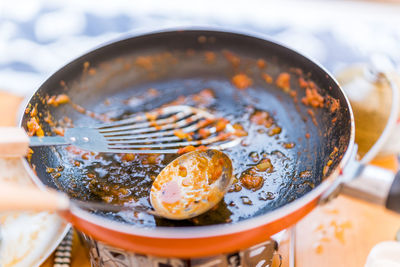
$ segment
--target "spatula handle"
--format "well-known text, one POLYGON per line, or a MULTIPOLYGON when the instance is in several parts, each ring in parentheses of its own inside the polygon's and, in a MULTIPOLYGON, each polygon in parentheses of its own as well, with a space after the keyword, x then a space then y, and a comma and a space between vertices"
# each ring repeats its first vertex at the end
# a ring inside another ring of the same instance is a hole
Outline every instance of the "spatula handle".
POLYGON ((64 195, 54 190, 49 190, 43 191, 33 186, 20 185, 16 183, 10 182, 6 182, 2 181, 0 184, 0 211, 17 211, 21 210, 32 211, 54 211, 67 210, 69 207, 69 199, 64 195))
POLYGON ((29 138, 25 131, 21 128, 17 127, 0 127, 0 157, 21 157, 27 155, 29 147, 29 138))

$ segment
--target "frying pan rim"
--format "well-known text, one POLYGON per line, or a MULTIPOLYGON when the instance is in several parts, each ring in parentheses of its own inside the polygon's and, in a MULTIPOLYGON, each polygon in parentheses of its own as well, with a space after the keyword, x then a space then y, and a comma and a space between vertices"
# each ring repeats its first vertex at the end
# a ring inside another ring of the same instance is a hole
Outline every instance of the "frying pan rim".
MULTIPOLYGON (((355 125, 353 112, 348 98, 345 93, 331 73, 318 63, 309 57, 305 56, 296 50, 285 45, 260 32, 236 30, 221 27, 199 26, 192 26, 188 27, 165 28, 144 33, 141 30, 136 33, 130 33, 105 43, 76 58, 63 66, 55 72, 50 75, 35 92, 29 100, 28 104, 37 92, 51 77, 89 54, 112 45, 116 43, 125 41, 129 39, 166 33, 190 31, 197 31, 199 34, 207 32, 223 33, 256 39, 263 41, 287 50, 323 71, 327 76, 336 86, 343 97, 350 117, 350 136, 348 142, 347 148, 342 157, 335 170, 318 185, 306 194, 283 206, 259 216, 251 217, 235 223, 229 224, 221 224, 191 227, 167 227, 163 226, 151 227, 146 227, 134 225, 129 225, 108 219, 88 212, 76 207, 71 207, 70 212, 74 215, 96 225, 121 233, 145 237, 176 239, 182 239, 203 238, 227 235, 250 230, 267 224, 290 215, 303 207, 323 194, 333 183, 338 177, 341 171, 351 158, 355 148, 355 125)), ((47 188, 34 172, 25 158, 22 158, 23 165, 34 182, 42 189, 47 188)), ((23 115, 18 125, 22 126, 23 115)))

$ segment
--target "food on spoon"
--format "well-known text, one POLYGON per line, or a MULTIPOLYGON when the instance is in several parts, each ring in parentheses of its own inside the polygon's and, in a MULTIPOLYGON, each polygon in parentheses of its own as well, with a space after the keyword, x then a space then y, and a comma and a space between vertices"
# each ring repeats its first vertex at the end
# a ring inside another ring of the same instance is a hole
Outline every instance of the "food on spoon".
POLYGON ((230 184, 232 173, 232 166, 229 158, 220 152, 215 150, 205 150, 207 151, 189 153, 177 159, 164 168, 157 177, 152 186, 150 196, 151 203, 156 212, 162 216, 171 219, 179 219, 190 218, 201 214, 215 206, 223 197, 230 184))

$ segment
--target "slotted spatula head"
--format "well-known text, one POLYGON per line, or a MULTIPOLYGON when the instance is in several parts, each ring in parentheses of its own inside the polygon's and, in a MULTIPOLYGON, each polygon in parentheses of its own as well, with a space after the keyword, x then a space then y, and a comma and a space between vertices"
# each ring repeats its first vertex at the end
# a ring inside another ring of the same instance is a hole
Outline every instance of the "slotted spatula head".
POLYGON ((237 145, 241 139, 234 135, 235 130, 231 124, 226 120, 217 118, 207 111, 183 105, 177 106, 170 106, 158 109, 154 111, 126 119, 99 125, 95 127, 83 127, 66 129, 64 137, 33 137, 30 141, 30 146, 51 145, 73 145, 82 149, 97 152, 124 153, 178 153, 180 149, 189 146, 199 147, 200 146, 205 146, 216 149, 224 149, 237 145))

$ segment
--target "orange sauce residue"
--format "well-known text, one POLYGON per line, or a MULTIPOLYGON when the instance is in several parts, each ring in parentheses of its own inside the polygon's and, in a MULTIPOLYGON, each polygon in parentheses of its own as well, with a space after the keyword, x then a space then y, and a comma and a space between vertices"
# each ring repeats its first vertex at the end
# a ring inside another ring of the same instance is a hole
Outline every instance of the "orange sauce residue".
POLYGON ((210 51, 207 51, 203 54, 205 55, 205 59, 207 63, 211 64, 215 62, 216 56, 214 52, 210 51))
POLYGON ((299 77, 298 80, 299 86, 304 89, 305 88, 309 87, 308 86, 308 82, 302 77, 299 77))
POLYGON ((337 209, 324 209, 324 212, 328 214, 335 214, 333 215, 339 214, 339 210, 337 209))
POLYGON ((51 113, 47 111, 47 115, 44 117, 44 121, 50 125, 48 126, 55 127, 56 125, 56 124, 53 120, 53 118, 51 114, 49 114, 51 113))
POLYGON ((148 56, 139 56, 135 61, 135 65, 144 69, 148 71, 153 69, 153 60, 148 56))
POLYGON ((192 141, 192 137, 191 137, 190 133, 187 133, 180 129, 174 131, 174 135, 180 139, 186 139, 190 141, 191 139, 192 141))
POLYGON ((305 105, 317 108, 318 107, 323 107, 324 103, 324 99, 318 92, 316 88, 307 88, 305 97, 303 97, 301 101, 305 105))
POLYGON ((153 113, 146 113, 145 115, 147 120, 150 121, 155 121, 157 118, 158 117, 157 114, 153 113))
POLYGON ((241 90, 247 89, 247 88, 253 84, 251 77, 250 79, 246 74, 240 73, 242 74, 238 74, 234 76, 233 75, 232 81, 233 85, 237 88, 241 90))
POLYGON ((177 153, 179 154, 183 154, 193 151, 194 151, 197 149, 193 146, 186 146, 184 147, 179 149, 177 153))
POLYGON ((268 158, 264 158, 266 159, 262 159, 259 164, 256 165, 256 169, 261 172, 266 172, 264 171, 272 172, 273 168, 273 166, 270 159, 268 158))
POLYGON ((70 98, 65 94, 59 94, 61 95, 53 96, 49 97, 47 101, 47 104, 51 106, 56 107, 62 104, 65 104, 70 102, 70 98))
POLYGON ((273 79, 269 74, 265 73, 260 74, 262 75, 262 77, 266 83, 271 84, 273 81, 273 79))
POLYGON ((230 62, 233 67, 238 67, 240 63, 240 58, 236 55, 230 51, 226 50, 222 51, 223 54, 226 59, 230 62))
POLYGON ((318 254, 322 254, 323 252, 323 245, 320 243, 316 243, 314 246, 314 251, 318 254))
POLYGON ((32 117, 27 123, 28 134, 29 136, 33 136, 35 135, 39 137, 43 137, 44 136, 44 132, 40 125, 39 124, 37 117, 32 117))
POLYGON ((29 148, 27 156, 28 161, 30 162, 33 154, 35 152, 30 148, 29 148))
POLYGON ((33 117, 37 116, 38 112, 37 107, 37 103, 32 109, 30 113, 30 116, 33 117))
POLYGON ((275 126, 275 127, 269 130, 268 133, 269 136, 273 136, 281 133, 282 130, 281 127, 275 126))
POLYGON ((329 108, 331 112, 334 112, 339 109, 340 105, 340 103, 339 99, 335 99, 329 96, 327 96, 326 99, 327 100, 326 103, 329 108))
POLYGON ((215 127, 217 132, 224 130, 226 126, 229 122, 227 119, 223 118, 218 118, 220 119, 217 119, 215 127))
POLYGON ((65 129, 60 127, 54 127, 53 130, 54 133, 60 136, 64 136, 65 132, 65 129))
POLYGON ((261 188, 264 182, 264 180, 262 176, 256 174, 252 174, 248 173, 241 176, 240 179, 241 184, 247 189, 249 189, 255 191, 261 188))
POLYGON ((200 128, 202 129, 199 129, 199 133, 200 137, 205 139, 205 138, 209 137, 211 133, 209 129, 204 128, 200 128))
POLYGON ((240 124, 237 123, 233 125, 233 127, 235 130, 234 135, 239 137, 243 137, 248 135, 248 132, 244 130, 243 126, 240 124))
POLYGON ((307 110, 307 114, 309 114, 312 120, 312 121, 314 124, 315 125, 316 125, 317 127, 318 123, 316 119, 316 117, 314 111, 309 108, 307 110))
POLYGON ((183 166, 179 166, 179 176, 184 177, 188 176, 187 175, 187 168, 183 166))
POLYGON ((295 143, 291 142, 287 142, 289 143, 284 143, 283 146, 284 148, 289 149, 294 148, 295 147, 295 143))
POLYGON ((261 59, 259 59, 258 58, 257 63, 258 68, 262 69, 266 67, 266 65, 267 65, 265 60, 261 59))
POLYGON ((285 92, 289 92, 291 90, 290 85, 290 74, 286 72, 283 72, 279 74, 276 80, 276 85, 280 88, 284 90, 285 92))
POLYGON ((271 127, 274 123, 274 121, 273 119, 268 112, 264 111, 257 111, 250 117, 250 121, 258 125, 263 125, 267 128, 271 127))
POLYGON ((322 231, 324 228, 324 224, 319 224, 315 229, 315 231, 322 231))
POLYGON ((335 238, 343 244, 345 244, 345 240, 344 235, 345 229, 348 229, 352 227, 352 225, 350 221, 346 221, 342 223, 337 223, 336 221, 332 220, 330 224, 331 228, 332 226, 334 230, 334 234, 335 238))
POLYGON ((111 121, 109 117, 108 116, 104 114, 100 114, 87 110, 83 107, 77 104, 73 103, 71 103, 71 105, 74 109, 80 113, 84 114, 92 118, 105 122, 109 122, 111 121))
MULTIPOLYGON (((320 255, 323 251, 323 243, 327 243, 333 241, 331 240, 336 240, 342 244, 345 244, 345 235, 346 229, 352 228, 352 223, 347 220, 340 223, 333 219, 328 223, 321 223, 315 228, 315 232, 317 232, 319 237, 318 241, 315 243, 314 248, 316 253, 320 255)), ((336 209, 331 210, 323 210, 329 214, 336 215, 340 212, 336 209)))
POLYGON ((129 162, 134 160, 136 156, 134 155, 136 154, 128 153, 126 154, 124 154, 121 159, 124 161, 125 161, 129 162))

